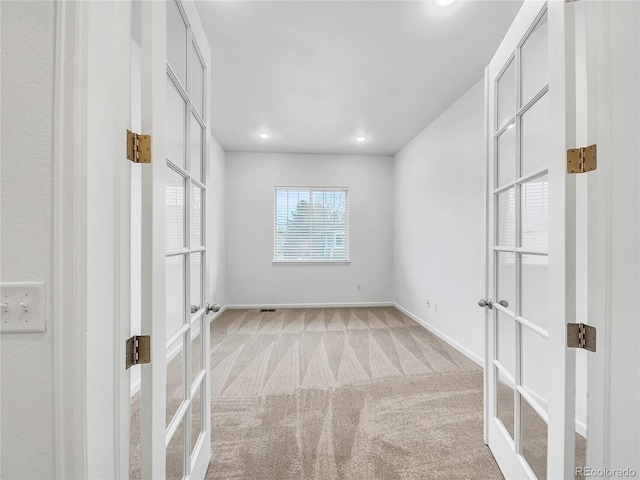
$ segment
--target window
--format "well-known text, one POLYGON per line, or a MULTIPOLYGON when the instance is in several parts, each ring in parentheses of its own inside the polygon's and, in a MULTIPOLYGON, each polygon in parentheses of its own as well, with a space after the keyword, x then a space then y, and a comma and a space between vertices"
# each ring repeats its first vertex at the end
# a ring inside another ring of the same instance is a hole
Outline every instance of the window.
POLYGON ((348 188, 294 187, 275 187, 274 262, 349 262, 348 219, 348 188))

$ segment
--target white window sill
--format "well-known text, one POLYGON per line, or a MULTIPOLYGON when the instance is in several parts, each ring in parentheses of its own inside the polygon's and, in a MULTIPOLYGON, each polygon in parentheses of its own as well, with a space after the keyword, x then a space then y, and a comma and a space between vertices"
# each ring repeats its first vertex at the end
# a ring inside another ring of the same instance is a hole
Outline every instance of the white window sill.
POLYGON ((274 265, 307 265, 305 266, 314 265, 348 265, 351 263, 350 260, 333 261, 322 261, 300 260, 273 260, 272 263, 274 265))

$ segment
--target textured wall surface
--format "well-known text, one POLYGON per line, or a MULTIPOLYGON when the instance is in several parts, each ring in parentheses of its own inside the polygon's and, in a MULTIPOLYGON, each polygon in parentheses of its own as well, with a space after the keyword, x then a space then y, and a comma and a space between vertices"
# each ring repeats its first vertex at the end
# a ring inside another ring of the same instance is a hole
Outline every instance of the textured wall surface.
POLYGON ((1 335, 1 466, 0 477, 9 479, 20 478, 51 478, 54 466, 53 435, 53 358, 51 311, 52 251, 52 130, 55 15, 55 4, 51 2, 1 2, 1 147, 1 227, 0 280, 4 282, 47 281, 47 324, 45 333, 25 334, 5 334, 1 335))

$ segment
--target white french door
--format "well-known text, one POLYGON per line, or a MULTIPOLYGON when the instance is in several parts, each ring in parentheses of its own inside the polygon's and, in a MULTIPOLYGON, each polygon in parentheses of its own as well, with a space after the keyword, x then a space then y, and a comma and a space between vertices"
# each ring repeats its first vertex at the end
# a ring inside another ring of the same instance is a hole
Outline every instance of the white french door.
POLYGON ((208 169, 209 110, 208 105, 210 51, 193 2, 169 0, 161 2, 142 2, 141 48, 142 76, 142 130, 152 136, 153 163, 143 168, 142 187, 142 286, 142 332, 151 335, 151 364, 143 367, 141 391, 141 478, 204 478, 211 454, 210 431, 210 411, 209 326, 205 297, 207 291, 206 204, 208 169))
POLYGON ((572 226, 573 179, 567 177, 565 166, 567 135, 572 133, 574 119, 567 115, 568 99, 566 88, 571 75, 572 43, 565 41, 572 28, 570 6, 563 2, 526 1, 486 70, 488 171, 488 297, 479 303, 487 308, 486 396, 485 415, 486 439, 506 479, 542 478, 573 478, 573 473, 575 353, 565 347, 566 322, 574 322, 575 295, 572 289, 574 270, 572 226))

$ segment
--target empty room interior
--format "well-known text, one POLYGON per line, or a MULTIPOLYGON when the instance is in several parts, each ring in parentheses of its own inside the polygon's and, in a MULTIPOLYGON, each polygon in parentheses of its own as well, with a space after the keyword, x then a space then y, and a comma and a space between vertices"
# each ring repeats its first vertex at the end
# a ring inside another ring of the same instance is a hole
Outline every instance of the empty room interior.
POLYGON ((523 479, 614 478, 640 475, 640 357, 637 352, 640 281, 640 167, 640 3, 496 0, 344 1, 163 0, 122 2, 0 1, 2 62, 1 371, 0 476, 7 479, 136 478, 199 479, 523 479))

